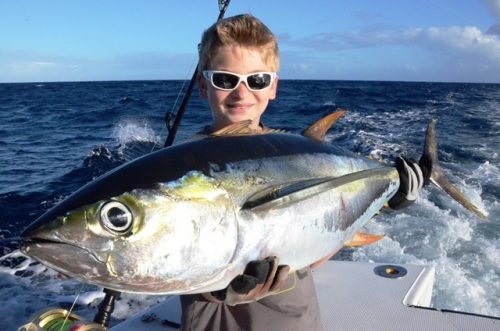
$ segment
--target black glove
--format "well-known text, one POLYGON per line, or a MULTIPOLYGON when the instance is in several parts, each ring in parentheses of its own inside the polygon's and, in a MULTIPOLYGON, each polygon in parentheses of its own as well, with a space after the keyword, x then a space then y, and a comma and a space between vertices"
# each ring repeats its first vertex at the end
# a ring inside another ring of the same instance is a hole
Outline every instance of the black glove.
POLYGON ((428 169, 423 169, 415 162, 403 156, 399 156, 396 160, 395 165, 400 177, 400 185, 398 190, 394 196, 388 202, 389 207, 396 210, 407 207, 415 202, 422 188, 428 181, 429 171, 425 171, 428 169))
MULTIPOLYGON (((226 289, 221 290, 210 293, 210 296, 218 300, 218 302, 223 302, 229 305, 234 305, 256 301, 281 290, 288 276, 290 268, 285 265, 278 265, 279 260, 275 257, 269 257, 260 261, 253 261, 248 264, 243 274, 234 278, 226 289)), ((209 296, 203 295, 211 301, 209 296)))

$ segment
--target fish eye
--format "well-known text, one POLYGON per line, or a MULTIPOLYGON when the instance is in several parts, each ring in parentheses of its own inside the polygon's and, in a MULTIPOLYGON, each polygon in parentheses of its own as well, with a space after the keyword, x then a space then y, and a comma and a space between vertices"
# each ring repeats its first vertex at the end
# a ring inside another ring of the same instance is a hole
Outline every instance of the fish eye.
POLYGON ((100 220, 103 227, 110 232, 114 234, 120 235, 127 234, 131 228, 133 223, 133 216, 129 209, 122 203, 117 201, 110 201, 101 206, 100 216, 100 220))

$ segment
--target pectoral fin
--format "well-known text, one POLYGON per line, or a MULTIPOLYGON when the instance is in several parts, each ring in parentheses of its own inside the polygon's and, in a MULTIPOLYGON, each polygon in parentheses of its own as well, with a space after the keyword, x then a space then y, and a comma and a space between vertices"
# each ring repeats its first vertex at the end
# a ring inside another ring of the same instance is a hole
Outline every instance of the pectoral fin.
POLYGON ((366 233, 362 232, 359 232, 354 235, 352 239, 344 243, 344 246, 349 247, 357 247, 369 245, 374 243, 380 240, 385 236, 383 235, 379 235, 366 233))
POLYGON ((362 181, 374 177, 389 177, 393 176, 395 172, 393 168, 384 167, 380 168, 369 169, 353 173, 338 177, 327 177, 308 179, 292 182, 282 183, 271 186, 250 196, 248 200, 243 204, 242 209, 248 209, 254 211, 269 209, 273 209, 286 207, 292 204, 306 199, 335 188, 357 181, 362 181))

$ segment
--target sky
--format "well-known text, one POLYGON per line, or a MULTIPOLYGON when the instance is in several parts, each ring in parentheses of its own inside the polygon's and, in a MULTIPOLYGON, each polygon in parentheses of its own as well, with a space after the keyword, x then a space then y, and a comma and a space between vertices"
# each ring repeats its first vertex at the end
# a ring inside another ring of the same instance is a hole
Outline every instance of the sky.
MULTIPOLYGON (((280 79, 291 79, 416 81, 500 83, 500 0, 231 0, 225 16, 249 13, 261 19, 278 37, 281 59, 280 79)), ((169 1, 165 0, 44 0, 0 0, 0 83, 13 82, 85 81, 106 80, 190 79, 197 62, 197 48, 202 32, 215 21, 219 13, 218 0, 169 1)))

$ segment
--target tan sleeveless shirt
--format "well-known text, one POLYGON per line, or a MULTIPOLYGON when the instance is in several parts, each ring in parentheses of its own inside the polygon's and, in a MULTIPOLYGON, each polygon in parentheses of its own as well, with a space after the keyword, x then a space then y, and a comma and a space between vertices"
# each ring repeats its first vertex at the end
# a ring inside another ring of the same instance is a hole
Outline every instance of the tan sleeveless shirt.
POLYGON ((283 289, 291 289, 278 294, 272 295, 255 302, 233 306, 229 306, 222 303, 213 303, 206 300, 200 295, 189 295, 181 296, 182 314, 181 329, 185 331, 205 331, 210 330, 233 331, 243 330, 264 331, 276 331, 280 330, 289 331, 318 331, 323 329, 318 301, 310 268, 305 268, 290 275, 283 289))

